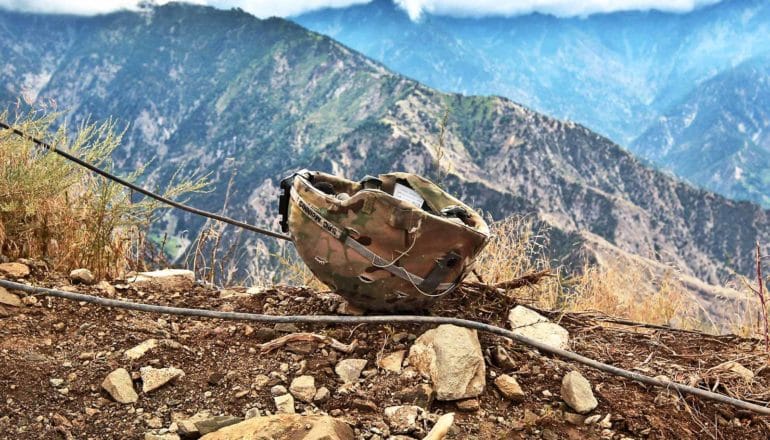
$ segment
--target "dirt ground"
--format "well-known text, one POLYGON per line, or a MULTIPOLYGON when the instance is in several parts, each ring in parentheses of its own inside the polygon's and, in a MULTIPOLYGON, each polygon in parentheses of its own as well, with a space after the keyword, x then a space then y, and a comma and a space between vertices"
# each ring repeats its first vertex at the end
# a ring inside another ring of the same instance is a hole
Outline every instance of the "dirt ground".
MULTIPOLYGON (((173 418, 202 411, 242 417, 248 409, 257 408, 262 414, 276 410, 270 388, 278 383, 288 387, 292 378, 304 373, 314 375, 317 387, 327 386, 332 398, 316 405, 297 402, 297 412, 331 413, 351 424, 358 438, 369 438, 387 431, 382 409, 408 401, 406 389, 427 381, 423 377, 389 372, 376 368, 377 358, 397 350, 408 350, 413 340, 430 327, 413 325, 300 326, 296 329, 277 329, 252 323, 158 315, 100 307, 45 296, 19 307, 0 306, 0 438, 29 439, 141 439, 150 430, 171 425, 173 418), (106 375, 120 366, 135 374, 145 365, 182 368, 185 376, 149 394, 140 393, 137 404, 117 404, 100 386, 106 375), (358 340, 356 351, 348 355, 316 343, 303 343, 262 354, 259 345, 282 335, 284 330, 322 333, 345 343, 358 340), (362 386, 342 395, 334 366, 339 359, 354 357, 368 359, 362 386), (150 338, 173 340, 183 346, 161 345, 133 363, 122 352, 150 338)), ((454 402, 434 402, 429 406, 430 414, 457 413, 450 439, 770 439, 770 418, 690 396, 679 396, 549 356, 496 336, 480 333, 481 347, 488 353, 503 348, 514 362, 496 366, 496 356, 487 356, 487 386, 480 400, 480 410, 460 412, 454 402), (566 406, 560 397, 561 378, 570 370, 578 370, 593 384, 599 405, 590 415, 611 416, 604 425, 565 421, 566 406), (517 404, 502 397, 492 382, 499 374, 515 375, 528 397, 517 404)), ((727 336, 714 336, 609 323, 597 316, 565 315, 559 321, 571 334, 571 349, 590 358, 652 376, 665 375, 674 380, 758 402, 770 400, 770 370, 762 342, 727 336), (718 365, 734 360, 756 374, 750 383, 718 365)), ((272 314, 328 314, 339 306, 340 296, 281 285, 256 294, 221 298, 223 292, 201 286, 178 292, 140 291, 117 279, 114 292, 84 285, 67 287, 80 292, 159 304, 272 314)), ((498 293, 467 286, 437 306, 431 314, 473 319, 506 327, 507 314, 517 301, 498 293)), ((37 271, 25 281, 47 287, 70 286, 66 277, 37 271)))

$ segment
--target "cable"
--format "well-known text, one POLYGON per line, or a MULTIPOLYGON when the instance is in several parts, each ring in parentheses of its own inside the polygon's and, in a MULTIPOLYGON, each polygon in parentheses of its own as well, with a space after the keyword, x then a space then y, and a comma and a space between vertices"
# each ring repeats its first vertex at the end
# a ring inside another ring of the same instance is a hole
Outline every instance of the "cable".
POLYGON ((535 348, 543 352, 552 354, 587 366, 602 371, 646 384, 675 390, 717 402, 723 403, 764 415, 770 415, 770 408, 720 394, 674 382, 657 379, 603 363, 572 352, 547 345, 532 339, 493 325, 458 318, 406 315, 354 316, 312 315, 297 315, 281 316, 236 312, 226 312, 203 309, 184 308, 146 304, 105 298, 53 289, 30 286, 0 279, 0 286, 10 289, 20 290, 33 295, 53 296, 75 301, 81 301, 106 307, 112 307, 154 313, 232 320, 253 321, 267 323, 349 324, 450 324, 498 335, 535 348))
POLYGON ((237 220, 221 215, 189 206, 172 200, 136 185, 86 162, 74 156, 47 143, 29 135, 13 127, 0 120, 0 128, 4 128, 21 137, 29 140, 37 145, 55 153, 101 176, 156 200, 181 210, 226 223, 254 232, 282 240, 292 241, 292 238, 288 235, 275 232, 265 229, 237 220))

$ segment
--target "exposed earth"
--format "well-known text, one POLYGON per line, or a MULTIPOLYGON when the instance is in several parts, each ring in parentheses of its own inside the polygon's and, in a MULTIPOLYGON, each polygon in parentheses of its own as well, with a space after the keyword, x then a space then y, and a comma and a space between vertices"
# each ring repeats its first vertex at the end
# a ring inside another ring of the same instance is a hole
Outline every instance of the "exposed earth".
MULTIPOLYGON (((30 298, 17 291, 3 292, 0 312, 0 437, 19 439, 172 439, 198 436, 185 421, 195 414, 216 426, 274 413, 293 396, 293 410, 302 415, 327 414, 351 427, 354 439, 423 439, 441 414, 456 413, 448 439, 707 439, 765 439, 770 437, 770 418, 690 396, 680 396, 555 358, 493 335, 478 333, 485 366, 485 387, 478 398, 442 402, 435 397, 436 383, 410 363, 409 350, 430 327, 414 325, 306 326, 267 326, 251 323, 161 315, 106 308, 49 297, 30 298), (587 380, 599 405, 582 415, 563 401, 562 380, 571 371, 579 371, 587 380), (102 385, 108 375, 121 368, 127 371, 137 395, 135 403, 120 403, 102 385), (336 339, 333 347, 326 341, 295 341, 267 352, 262 344, 297 332, 311 332, 336 339), (404 406, 419 414, 403 426, 385 408, 404 406), (174 373, 175 379, 145 392, 150 383, 149 372, 174 373), (504 396, 499 378, 507 375, 520 385, 520 392, 504 396), (395 354, 405 349, 404 365, 395 354), (142 367, 181 369, 159 371, 142 367)), ((770 400, 770 371, 763 341, 619 324, 599 316, 582 314, 559 315, 542 312, 569 331, 569 349, 600 361, 653 376, 664 375, 674 380, 757 402, 770 400)), ((213 289, 197 283, 175 289, 119 280, 93 285, 74 283, 68 276, 48 272, 42 264, 28 263, 32 273, 18 277, 2 276, 32 284, 140 302, 221 310, 276 314, 303 314, 356 313, 337 294, 293 287, 213 289)), ((432 314, 468 318, 509 328, 508 312, 518 304, 514 294, 468 284, 435 307, 432 314)), ((520 292, 533 294, 528 286, 520 292)))

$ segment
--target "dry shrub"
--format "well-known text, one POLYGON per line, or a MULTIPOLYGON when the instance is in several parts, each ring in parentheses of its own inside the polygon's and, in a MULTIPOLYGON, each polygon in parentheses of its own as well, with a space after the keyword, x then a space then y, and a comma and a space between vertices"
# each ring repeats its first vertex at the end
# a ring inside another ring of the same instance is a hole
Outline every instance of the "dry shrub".
MULTIPOLYGON (((32 142, 3 129, 0 133, 0 249, 5 256, 14 259, 23 257, 46 260, 53 270, 66 271, 81 267, 89 268, 99 277, 120 276, 127 270, 137 267, 142 263, 148 244, 146 239, 149 226, 158 216, 161 206, 156 202, 145 198, 138 202, 132 201, 130 192, 118 184, 99 177, 53 153, 35 146, 32 142)), ((113 167, 111 155, 120 144, 122 134, 115 131, 115 123, 111 121, 100 124, 83 124, 71 136, 63 126, 51 132, 52 124, 60 114, 42 114, 17 115, 11 124, 24 132, 47 142, 107 171, 111 171, 113 167)), ((176 175, 173 183, 166 188, 164 195, 174 197, 201 189, 206 184, 203 179, 180 179, 176 175)), ((143 172, 142 168, 125 177, 129 181, 136 181, 143 172)), ((0 119, 8 121, 8 113, 0 113, 0 119)))
POLYGON ((562 289, 559 269, 552 267, 547 252, 548 244, 547 231, 530 216, 514 216, 491 224, 491 239, 476 261, 475 272, 482 282, 495 284, 516 279, 528 274, 549 270, 554 276, 543 278, 537 285, 515 290, 520 300, 525 300, 542 308, 555 308, 559 302, 562 289))

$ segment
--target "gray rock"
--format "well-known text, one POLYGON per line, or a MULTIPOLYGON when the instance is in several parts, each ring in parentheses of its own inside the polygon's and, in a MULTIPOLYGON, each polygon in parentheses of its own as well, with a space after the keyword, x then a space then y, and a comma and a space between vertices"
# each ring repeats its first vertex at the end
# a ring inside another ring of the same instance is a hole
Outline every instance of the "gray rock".
POLYGON ((313 376, 305 375, 295 378, 290 385, 289 390, 294 397, 300 400, 308 403, 312 402, 316 393, 315 380, 313 376))
POLYGON ((29 267, 25 264, 16 262, 9 263, 0 263, 0 274, 12 278, 23 278, 29 275, 30 271, 29 267))
POLYGON ((385 408, 384 414, 386 421, 392 430, 393 433, 400 434, 407 434, 417 430, 420 426, 418 424, 418 418, 423 410, 419 406, 411 405, 407 405, 403 406, 393 406, 385 408))
POLYGON ((271 388, 271 395, 274 396, 279 396, 287 394, 287 390, 285 386, 281 385, 276 385, 271 388))
POLYGON ((236 424, 242 422, 244 419, 237 417, 224 415, 222 416, 216 416, 210 417, 194 422, 195 426, 200 434, 203 435, 216 431, 224 427, 236 424))
POLYGON ((277 413, 295 414, 295 404, 293 396, 290 394, 285 394, 283 395, 274 397, 274 401, 276 406, 277 413))
POLYGON ((367 363, 367 360, 363 359, 344 359, 337 363, 335 367, 335 371, 345 384, 349 384, 357 382, 363 370, 367 363))
POLYGON ((411 347, 409 355, 409 363, 421 373, 430 377, 438 400, 459 400, 478 396, 483 392, 485 385, 485 362, 478 339, 476 331, 452 325, 441 325, 435 329, 429 330, 419 337, 411 347))
POLYGON ((71 271, 69 275, 70 280, 74 283, 79 283, 83 284, 90 285, 94 284, 96 280, 93 274, 90 270, 84 268, 80 268, 71 271))
POLYGON ((313 401, 317 403, 321 403, 327 401, 329 398, 331 394, 328 388, 322 386, 322 387, 318 388, 313 398, 313 401))
POLYGON ((598 407, 598 402, 594 396, 589 382, 578 371, 572 371, 564 376, 561 387, 561 397, 572 409, 581 414, 587 413, 598 407))
POLYGON ((508 317, 513 333, 529 338, 550 346, 562 349, 569 349, 569 334, 567 330, 560 326, 551 322, 540 314, 525 307, 519 305, 510 311, 508 317))
POLYGON ((133 383, 130 375, 127 370, 123 368, 120 368, 113 371, 106 377, 102 383, 102 387, 118 402, 123 404, 134 403, 138 400, 138 396, 133 387, 133 383))
POLYGON ((144 393, 148 393, 157 389, 173 380, 184 376, 186 374, 182 370, 174 367, 164 368, 156 368, 147 366, 140 369, 140 375, 143 382, 143 386, 142 390, 144 393))

